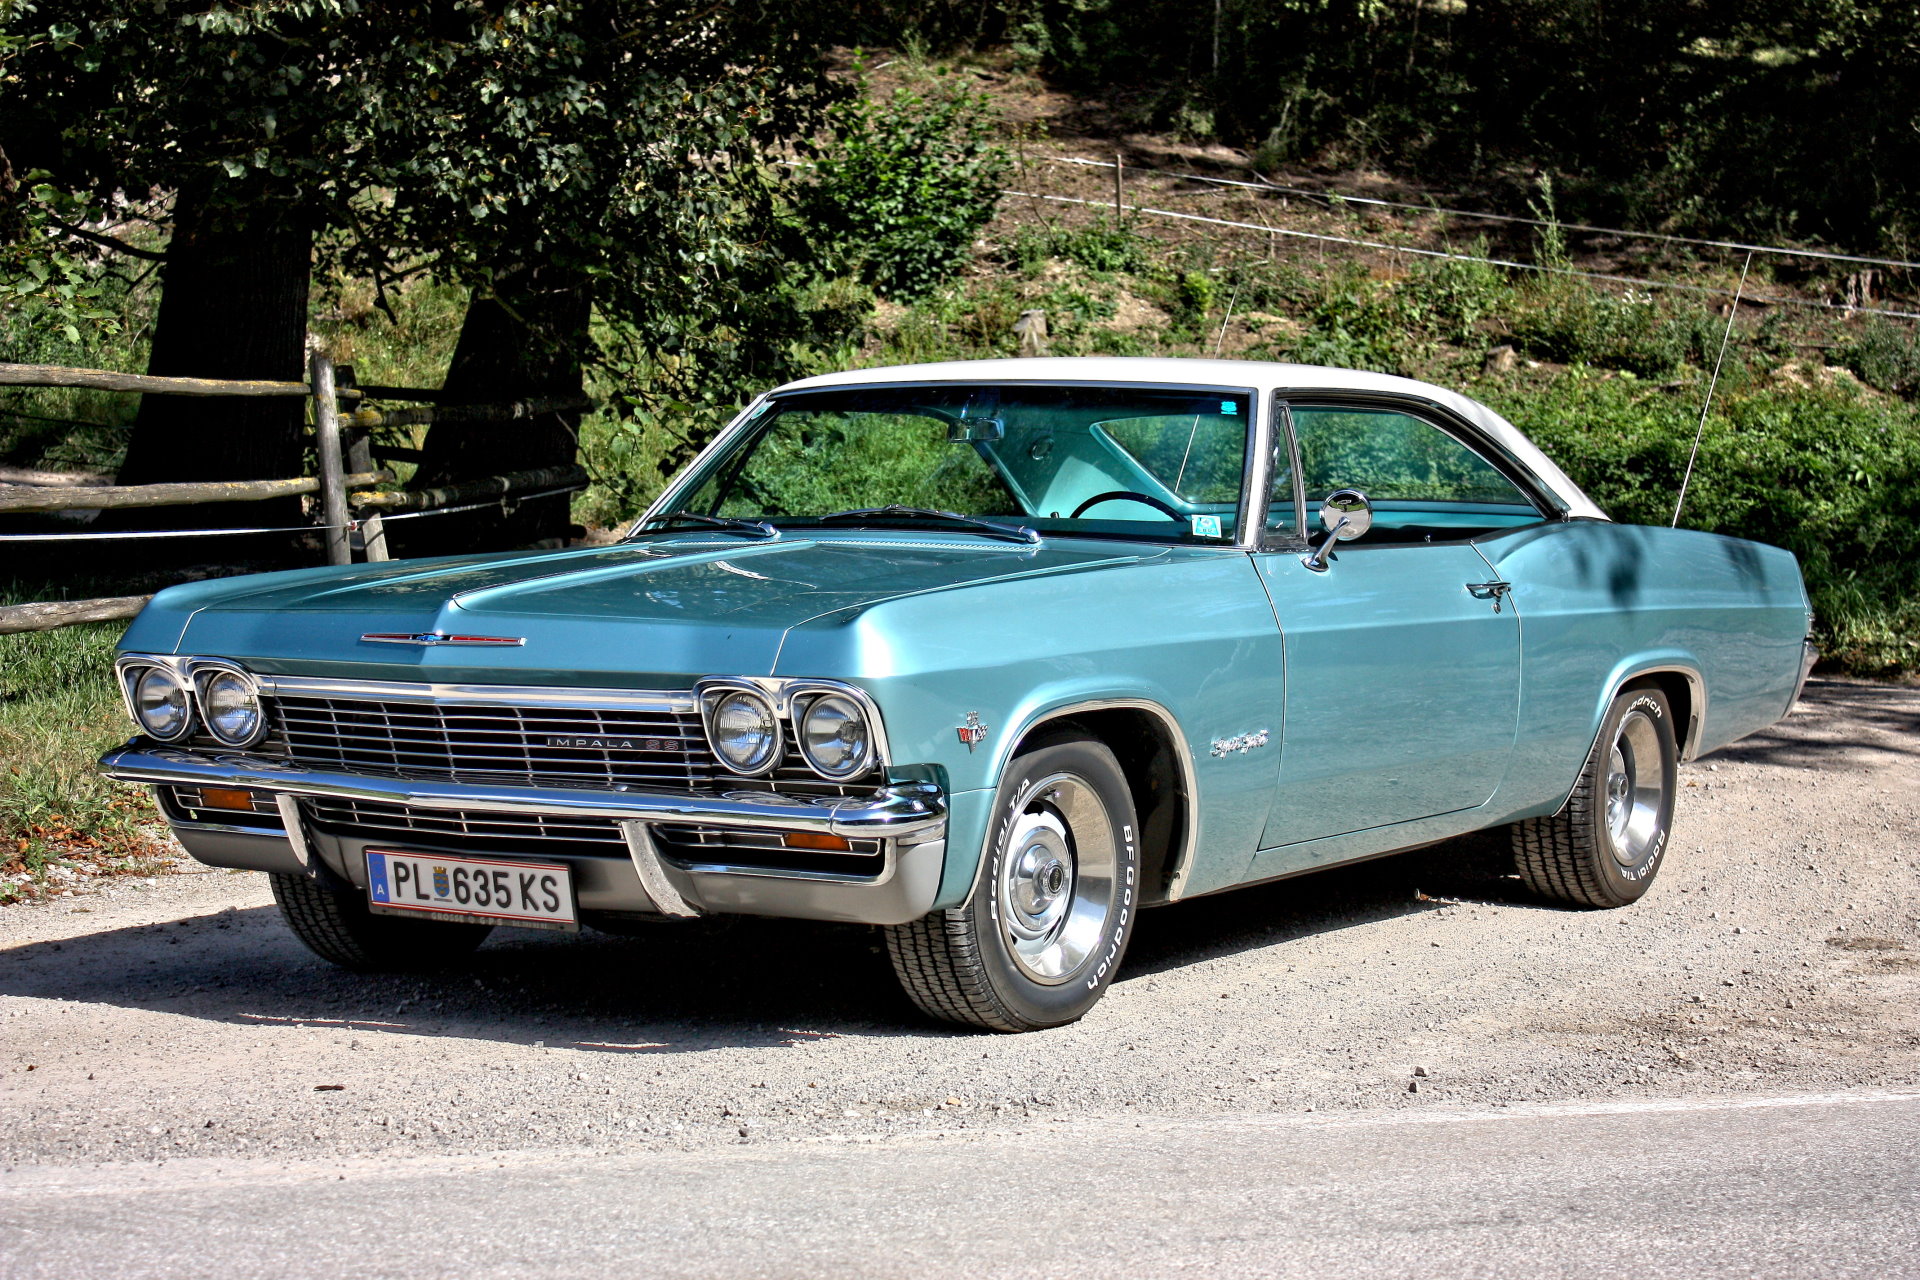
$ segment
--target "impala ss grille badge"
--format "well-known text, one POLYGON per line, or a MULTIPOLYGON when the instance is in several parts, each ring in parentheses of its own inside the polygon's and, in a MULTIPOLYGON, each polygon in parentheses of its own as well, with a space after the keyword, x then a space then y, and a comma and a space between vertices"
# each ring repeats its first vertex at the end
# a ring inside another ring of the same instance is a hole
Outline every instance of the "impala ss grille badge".
POLYGON ((979 712, 968 712, 966 724, 957 728, 958 739, 967 746, 970 754, 978 744, 984 740, 988 733, 988 728, 980 723, 979 712))
POLYGON ((550 735, 545 738, 545 746, 552 748, 590 750, 667 752, 680 750, 680 740, 667 738, 612 735, 550 735))
POLYGON ((360 638, 362 642, 370 642, 427 646, 455 645, 523 647, 526 642, 524 637, 507 637, 429 632, 425 633, 365 633, 360 638))
POLYGON ((1268 744, 1270 740, 1269 730, 1263 729, 1246 734, 1212 741, 1210 754, 1214 757, 1224 757, 1233 753, 1245 753, 1268 744))

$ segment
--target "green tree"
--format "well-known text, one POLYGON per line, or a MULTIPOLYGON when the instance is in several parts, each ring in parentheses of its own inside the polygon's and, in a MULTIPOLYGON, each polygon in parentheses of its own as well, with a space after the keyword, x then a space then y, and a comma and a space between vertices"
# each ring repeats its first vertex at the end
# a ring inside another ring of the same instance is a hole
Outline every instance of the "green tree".
MULTIPOLYGON (((0 144, 16 171, 35 175, 11 201, 16 221, 45 214, 42 191, 85 204, 85 216, 63 219, 71 245, 121 252, 91 228, 129 205, 154 208, 169 234, 151 371, 298 379, 313 260, 369 276, 383 289, 418 271, 473 287, 475 300, 448 380, 452 398, 486 400, 578 391, 582 362, 596 359, 588 319, 596 307, 622 345, 665 359, 682 392, 721 396, 732 381, 780 373, 790 344, 825 319, 794 302, 789 264, 810 255, 772 160, 815 129, 830 91, 807 19, 756 4, 669 0, 434 0, 426 5, 362 0, 161 0, 20 0, 6 20, 0 51, 0 144)), ((268 402, 174 402, 147 398, 122 480, 293 475, 300 458, 298 406, 268 402)), ((552 417, 429 440, 427 474, 434 480, 571 458, 573 422, 552 417)), ((546 533, 563 508, 548 503, 546 533)))

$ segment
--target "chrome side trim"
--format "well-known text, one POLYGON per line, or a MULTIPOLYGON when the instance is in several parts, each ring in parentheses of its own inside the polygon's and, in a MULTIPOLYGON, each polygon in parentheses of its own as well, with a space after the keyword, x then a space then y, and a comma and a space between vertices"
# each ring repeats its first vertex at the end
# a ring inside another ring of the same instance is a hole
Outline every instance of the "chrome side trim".
POLYGON ((637 820, 622 820, 619 824, 630 858, 644 891, 663 915, 679 918, 691 918, 702 914, 684 899, 668 878, 652 840, 647 823, 637 820))
POLYGON ((692 693, 555 686, 484 685, 396 682, 275 675, 256 675, 262 694, 375 699, 389 701, 475 705, 637 710, 692 713, 698 705, 692 693))
POLYGON ((274 798, 283 822, 286 838, 302 868, 311 873, 314 860, 304 827, 298 799, 291 793, 278 793, 274 798))
POLYGON ((182 749, 138 739, 104 754, 98 766, 105 775, 125 781, 187 786, 213 785, 267 791, 278 797, 337 796, 431 808, 700 823, 786 830, 808 830, 850 837, 883 838, 940 832, 946 821, 945 793, 931 783, 889 783, 867 796, 803 798, 773 793, 741 792, 698 794, 637 789, 608 791, 582 788, 504 786, 359 774, 311 769, 285 758, 252 753, 182 749))
MULTIPOLYGON (((1090 699, 1047 709, 1035 714, 1005 738, 1010 744, 1007 757, 999 764, 1003 771, 1015 747, 1035 730, 1055 720, 1067 718, 1082 712, 1126 709, 1146 711, 1160 721, 1174 746, 1174 756, 1179 772, 1180 799, 1184 812, 1182 839, 1177 859, 1170 869, 1167 902, 1177 902, 1183 897, 1198 841, 1200 815, 1195 768, 1189 744, 1175 716, 1161 704, 1146 699, 1126 698, 1090 699)), ((984 848, 979 859, 982 866, 987 861, 984 848)))

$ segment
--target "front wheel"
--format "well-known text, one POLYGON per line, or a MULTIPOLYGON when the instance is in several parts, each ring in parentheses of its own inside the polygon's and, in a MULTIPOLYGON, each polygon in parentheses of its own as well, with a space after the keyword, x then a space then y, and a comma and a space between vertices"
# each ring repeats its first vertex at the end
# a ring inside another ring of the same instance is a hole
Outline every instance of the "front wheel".
POLYGON ((998 791, 982 876, 970 904, 887 929, 888 950, 897 977, 916 1006, 936 1019, 1008 1033, 1073 1023, 1091 1009, 1113 979, 1131 934, 1137 907, 1140 858, 1136 815, 1123 772, 1109 748, 1086 738, 1069 738, 1025 751, 1010 762, 998 791))
POLYGON ((1558 814, 1516 823, 1511 830, 1517 868, 1524 881, 1539 895, 1577 905, 1606 908, 1628 905, 1646 893, 1663 860, 1668 844, 1676 793, 1678 751, 1670 706, 1658 689, 1643 687, 1625 690, 1616 697, 1569 800, 1558 814))

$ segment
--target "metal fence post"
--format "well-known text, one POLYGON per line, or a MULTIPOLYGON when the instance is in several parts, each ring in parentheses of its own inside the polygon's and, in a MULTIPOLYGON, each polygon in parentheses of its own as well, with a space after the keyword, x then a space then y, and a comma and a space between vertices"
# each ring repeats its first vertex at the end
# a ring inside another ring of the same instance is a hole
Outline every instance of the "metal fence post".
POLYGON ((316 350, 311 357, 310 371, 323 517, 326 526, 326 544, 329 564, 341 565, 352 563, 348 524, 348 506, 333 365, 325 352, 316 350))

